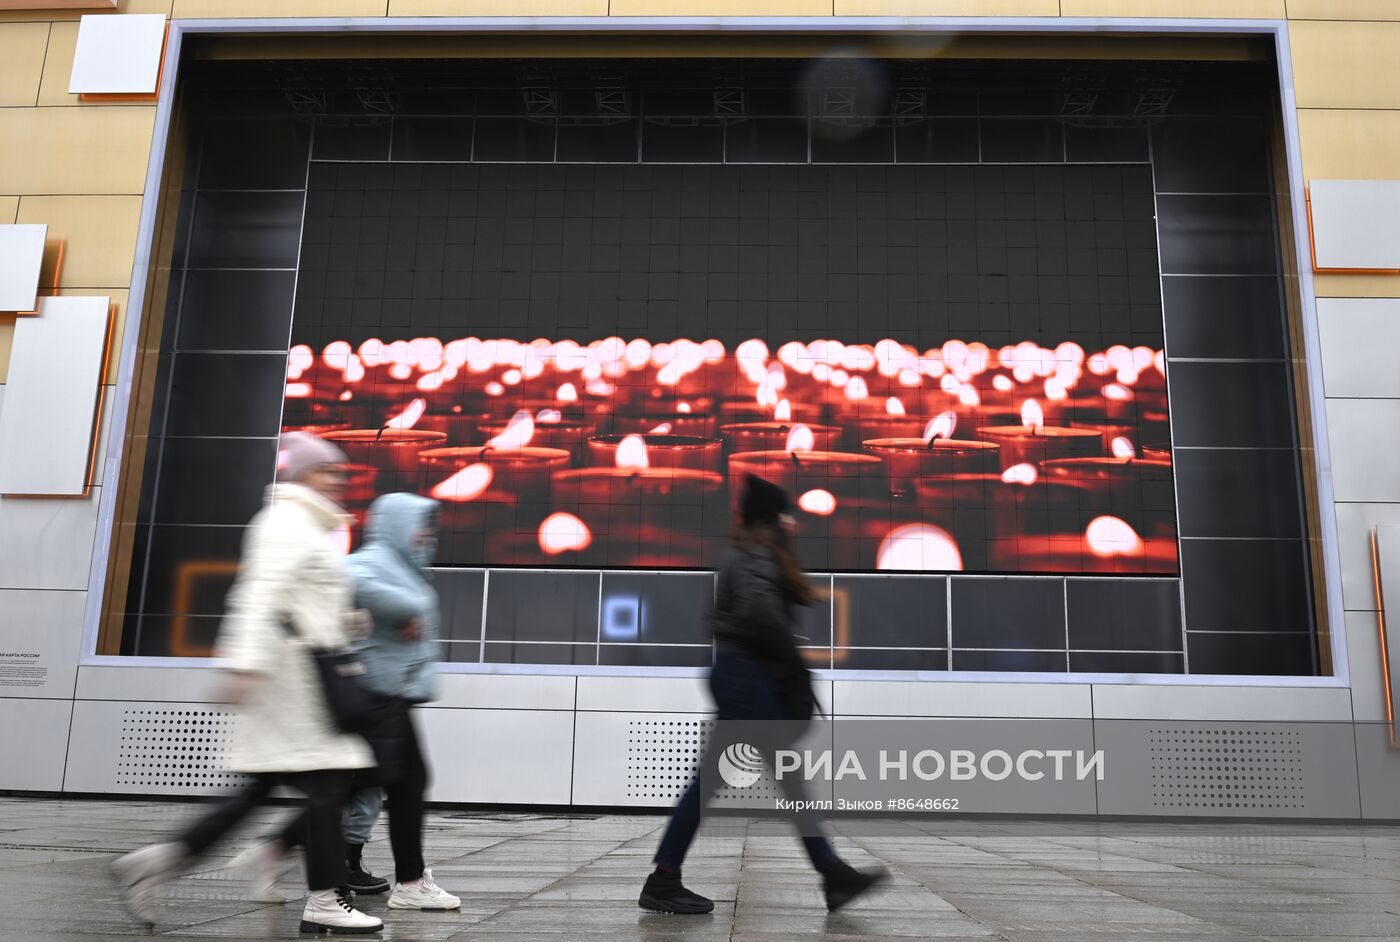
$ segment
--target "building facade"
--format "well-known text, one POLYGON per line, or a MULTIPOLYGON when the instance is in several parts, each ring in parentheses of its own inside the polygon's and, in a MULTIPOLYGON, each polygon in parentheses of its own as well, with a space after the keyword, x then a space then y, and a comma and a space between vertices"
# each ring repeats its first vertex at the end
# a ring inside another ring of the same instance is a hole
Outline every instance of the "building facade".
POLYGON ((596 806, 663 806, 676 796, 707 726, 705 613, 737 486, 746 472, 782 481, 800 498, 799 551, 831 600, 805 614, 805 653, 833 716, 1017 721, 955 727, 974 749, 1008 748, 1039 721, 1069 746, 1105 750, 1106 778, 984 796, 973 811, 1396 818, 1395 726, 1384 589, 1400 595, 1400 480, 1388 455, 1400 438, 1400 387, 1390 342, 1400 337, 1399 11, 1381 0, 1053 0, 828 4, 347 2, 0 2, 0 338, 0 747, 10 756, 0 789, 178 795, 226 783, 212 646, 244 527, 276 470, 278 433, 303 428, 341 443, 354 463, 347 546, 357 543, 376 493, 416 489, 445 507, 435 578, 445 604, 443 698, 423 711, 440 801, 596 806))

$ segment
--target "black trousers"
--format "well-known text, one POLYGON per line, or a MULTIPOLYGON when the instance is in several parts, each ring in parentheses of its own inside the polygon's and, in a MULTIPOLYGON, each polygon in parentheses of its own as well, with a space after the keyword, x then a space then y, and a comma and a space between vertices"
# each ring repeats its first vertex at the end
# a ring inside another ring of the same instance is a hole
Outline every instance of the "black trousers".
MULTIPOLYGON (((378 769, 355 773, 351 786, 378 785, 384 789, 387 802, 389 839, 395 862, 395 879, 401 883, 415 881, 421 877, 425 868, 423 849, 424 800, 429 782, 429 775, 419 736, 407 701, 395 699, 387 703, 381 720, 366 737, 378 764, 378 769)), ((276 838, 286 846, 293 847, 300 843, 299 836, 307 830, 300 820, 295 820, 276 838)), ((337 824, 337 845, 343 858, 343 844, 337 824)))
POLYGON ((320 770, 292 773, 260 774, 250 783, 220 802, 213 810, 190 826, 178 839, 192 856, 202 854, 228 833, 265 801, 274 787, 284 785, 302 793, 304 797, 302 813, 295 818, 282 837, 283 843, 289 846, 300 844, 305 847, 307 886, 312 891, 332 889, 342 885, 346 878, 346 862, 340 828, 341 809, 351 789, 351 772, 342 770, 320 770))

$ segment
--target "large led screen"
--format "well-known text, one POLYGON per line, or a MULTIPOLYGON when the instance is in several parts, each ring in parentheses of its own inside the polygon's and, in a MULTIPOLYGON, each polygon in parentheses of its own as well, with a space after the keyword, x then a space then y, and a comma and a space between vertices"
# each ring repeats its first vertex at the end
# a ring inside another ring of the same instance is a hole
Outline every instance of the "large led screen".
POLYGON ((352 460, 351 510, 360 517, 377 493, 410 489, 442 501, 441 565, 704 569, 714 565, 733 523, 738 490, 749 473, 783 484, 797 501, 799 555, 819 570, 1177 574, 1178 556, 1151 171, 1143 166, 1034 167, 450 165, 314 164, 302 243, 283 428, 307 428, 339 444, 352 460))

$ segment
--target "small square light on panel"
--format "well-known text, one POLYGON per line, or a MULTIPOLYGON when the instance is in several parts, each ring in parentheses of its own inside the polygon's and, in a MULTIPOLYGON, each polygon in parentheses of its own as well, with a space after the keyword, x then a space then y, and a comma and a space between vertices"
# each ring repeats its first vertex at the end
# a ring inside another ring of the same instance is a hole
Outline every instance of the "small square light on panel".
POLYGON ((18 225, 0 225, 0 312, 29 312, 35 310, 39 280, 47 230, 47 224, 22 224, 18 225))
POLYGON ((166 17, 160 14, 123 14, 119 15, 84 15, 81 21, 69 87, 69 94, 100 95, 152 95, 157 91, 165 37, 166 17))

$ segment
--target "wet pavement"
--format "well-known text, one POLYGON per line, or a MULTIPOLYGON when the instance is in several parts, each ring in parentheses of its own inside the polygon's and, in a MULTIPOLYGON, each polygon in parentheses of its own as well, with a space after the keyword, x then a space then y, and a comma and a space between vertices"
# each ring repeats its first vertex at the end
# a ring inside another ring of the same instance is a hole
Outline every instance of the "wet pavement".
MULTIPOLYGON (((1400 938, 1400 828, 1379 826, 1212 823, 1173 824, 1084 821, 839 821, 832 826, 838 851, 857 867, 883 862, 893 874, 884 891, 834 915, 824 912, 819 887, 795 838, 778 822, 710 817, 684 869, 687 885, 717 900, 710 916, 680 917, 643 912, 634 902, 666 818, 658 815, 442 811, 431 813, 425 849, 438 883, 464 900, 460 913, 385 912, 385 895, 363 899, 363 908, 385 918, 384 940, 686 940, 909 939, 1075 942, 1079 940, 1318 939, 1375 942, 1400 938)), ((195 803, 0 798, 0 882, 7 905, 0 921, 0 940, 80 942, 149 933, 126 915, 107 873, 114 856, 169 833, 202 809, 195 803)), ((173 939, 296 939, 302 903, 260 904, 246 900, 246 886, 225 870, 229 858, 290 811, 271 807, 238 837, 167 888, 153 935, 173 939)), ((376 873, 393 869, 382 822, 364 858, 376 873)), ((295 895, 299 875, 293 870, 281 887, 295 895)))

